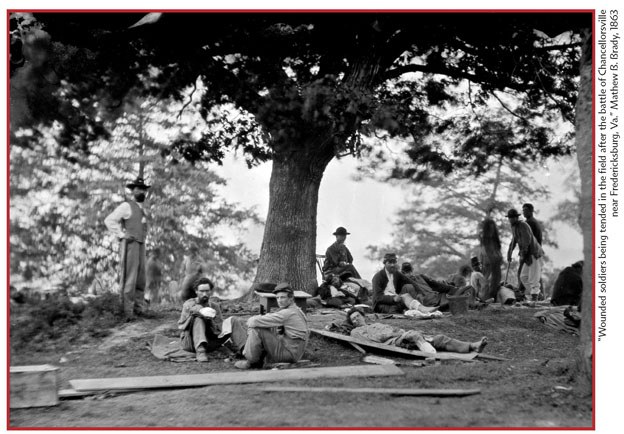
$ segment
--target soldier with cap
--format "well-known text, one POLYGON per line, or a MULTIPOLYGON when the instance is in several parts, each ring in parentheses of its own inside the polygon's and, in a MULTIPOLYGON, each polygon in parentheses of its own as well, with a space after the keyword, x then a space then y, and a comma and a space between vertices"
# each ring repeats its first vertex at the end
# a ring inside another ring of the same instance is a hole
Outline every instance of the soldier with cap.
POLYGON ((324 276, 330 274, 334 274, 343 279, 350 276, 359 279, 360 275, 353 265, 353 258, 349 250, 344 243, 345 243, 347 235, 350 235, 344 227, 338 227, 333 234, 336 238, 336 241, 326 249, 324 264, 322 268, 324 276))
POLYGON ((516 245, 518 245, 519 251, 519 261, 522 268, 520 275, 520 279, 524 286, 529 289, 532 302, 537 301, 540 290, 540 282, 543 251, 541 246, 533 234, 529 224, 519 219, 520 215, 516 209, 510 209, 507 214, 511 226, 512 234, 512 239, 507 254, 507 261, 511 263, 512 257, 512 253, 516 245))
POLYGON ((104 222, 109 231, 121 240, 120 246, 121 252, 121 281, 122 279, 124 314, 128 317, 144 314, 144 295, 146 283, 146 263, 145 242, 147 230, 147 215, 143 203, 150 186, 145 184, 144 179, 140 176, 125 186, 132 191, 132 199, 124 201, 109 215, 105 218, 104 222))
POLYGON ((305 313, 295 304, 293 288, 287 283, 279 283, 272 292, 276 295, 279 310, 265 315, 254 315, 245 322, 240 317, 231 317, 227 319, 231 325, 231 339, 237 350, 241 352, 245 359, 236 362, 235 367, 239 369, 262 368, 265 358, 268 363, 278 363, 282 362, 293 363, 301 359, 305 350, 309 337, 309 329, 305 313))
MULTIPOLYGON (((397 255, 393 253, 385 253, 383 260, 384 268, 375 274, 372 279, 373 293, 372 299, 374 312, 385 313, 401 313, 405 310, 418 310, 424 313, 435 311, 440 304, 438 289, 445 292, 456 290, 458 288, 429 279, 425 282, 422 275, 412 275, 408 276, 397 270, 397 255), (425 289, 431 294, 435 294, 435 304, 421 291, 425 289), (429 285, 429 281, 436 286, 435 292, 429 285), (418 283, 419 288, 415 287, 418 283)), ((405 267, 406 271, 411 271, 411 263, 409 269, 405 267)))
POLYGON ((534 236, 539 244, 542 245, 542 228, 541 224, 534 216, 534 208, 533 204, 529 203, 522 204, 522 214, 524 217, 526 222, 530 227, 534 236))

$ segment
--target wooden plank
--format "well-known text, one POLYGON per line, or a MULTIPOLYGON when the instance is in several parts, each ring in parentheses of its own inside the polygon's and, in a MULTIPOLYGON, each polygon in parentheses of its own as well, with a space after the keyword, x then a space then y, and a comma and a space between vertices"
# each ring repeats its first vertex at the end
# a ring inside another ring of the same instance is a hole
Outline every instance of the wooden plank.
POLYGON ((415 366, 422 367, 427 365, 428 363, 424 361, 411 361, 413 360, 405 361, 396 361, 392 359, 377 356, 373 355, 368 355, 362 358, 362 362, 368 363, 384 365, 391 364, 402 366, 415 366))
POLYGON ((110 396, 114 396, 126 393, 133 393, 138 391, 136 390, 116 390, 111 393, 108 391, 77 391, 73 389, 63 389, 58 391, 58 396, 60 400, 82 399, 83 398, 93 396, 105 396, 110 394, 110 396))
POLYGON ((360 346, 357 343, 353 342, 349 342, 351 346, 355 348, 358 351, 363 354, 366 354, 366 350, 365 350, 360 346))
POLYGON ((487 360, 504 361, 509 361, 512 359, 497 356, 486 354, 480 353, 479 352, 475 358, 487 360))
POLYGON ((58 404, 57 387, 57 372, 58 368, 51 365, 32 365, 30 366, 18 366, 10 367, 9 388, 9 403, 10 408, 24 408, 54 406, 58 404))
POLYGON ((466 353, 466 354, 450 352, 443 352, 431 353, 414 350, 410 350, 395 346, 357 339, 349 336, 323 330, 311 329, 312 332, 322 336, 339 340, 350 343, 355 343, 365 348, 370 348, 387 351, 405 356, 409 356, 423 358, 434 358, 440 360, 455 360, 470 361, 474 359, 478 353, 466 353))
POLYGON ((451 397, 467 396, 481 393, 480 389, 414 389, 380 388, 352 388, 330 387, 275 387, 271 386, 258 389, 258 390, 268 392, 305 392, 328 393, 337 393, 350 394, 354 393, 373 394, 380 394, 418 396, 451 397))
POLYGON ((73 389, 79 391, 152 389, 157 388, 179 388, 205 386, 223 384, 237 384, 323 378, 383 376, 403 375, 403 370, 393 365, 356 365, 350 366, 280 370, 254 370, 187 375, 160 376, 146 377, 109 378, 97 379, 76 379, 69 382, 73 389))

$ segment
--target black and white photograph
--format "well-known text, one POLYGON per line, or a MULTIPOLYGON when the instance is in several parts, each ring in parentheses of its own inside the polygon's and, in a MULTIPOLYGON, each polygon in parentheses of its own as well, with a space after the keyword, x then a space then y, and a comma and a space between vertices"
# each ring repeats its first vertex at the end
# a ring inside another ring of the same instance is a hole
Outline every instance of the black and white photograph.
POLYGON ((597 430, 610 433, 608 412, 618 401, 615 380, 618 291, 621 282, 618 150, 619 138, 619 9, 597 5, 516 5, 507 10, 468 4, 446 9, 415 3, 318 6, 257 4, 232 10, 213 3, 125 5, 115 2, 109 5, 10 6, 6 16, 6 199, 6 429, 205 429, 597 430))

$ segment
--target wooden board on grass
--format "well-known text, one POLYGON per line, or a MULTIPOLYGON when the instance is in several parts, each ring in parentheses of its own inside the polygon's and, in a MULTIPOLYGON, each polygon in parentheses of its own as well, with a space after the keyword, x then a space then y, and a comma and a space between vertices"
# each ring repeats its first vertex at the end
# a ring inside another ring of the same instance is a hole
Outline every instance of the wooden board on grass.
POLYGON ((353 388, 331 387, 265 387, 258 390, 269 392, 299 392, 336 393, 353 394, 353 393, 376 394, 383 394, 409 396, 423 396, 446 397, 454 397, 474 395, 480 393, 480 389, 412 389, 390 388, 353 388))
POLYGON ((382 344, 370 341, 367 341, 336 333, 323 330, 311 329, 312 332, 316 334, 350 343, 354 343, 364 348, 370 348, 387 351, 405 356, 409 356, 423 358, 433 358, 441 360, 453 360, 472 361, 479 353, 469 353, 465 354, 461 353, 447 352, 429 353, 415 350, 411 350, 391 345, 382 344))
POLYGON ((70 384, 74 390, 79 391, 130 390, 164 388, 180 388, 206 386, 224 384, 236 384, 283 381, 324 378, 383 376, 404 375, 403 371, 395 365, 357 365, 351 366, 294 369, 282 370, 253 370, 187 375, 158 376, 92 379, 82 379, 70 380, 70 384))

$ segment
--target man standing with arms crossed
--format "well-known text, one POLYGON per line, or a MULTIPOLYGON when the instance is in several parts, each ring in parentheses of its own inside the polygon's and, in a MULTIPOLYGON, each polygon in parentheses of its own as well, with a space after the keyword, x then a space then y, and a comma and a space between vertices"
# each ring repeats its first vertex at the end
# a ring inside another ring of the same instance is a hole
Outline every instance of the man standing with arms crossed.
POLYGON ((147 227, 147 217, 143 203, 150 186, 145 184, 143 178, 139 177, 125 186, 131 190, 133 198, 122 203, 103 221, 110 232, 120 239, 121 273, 122 299, 124 315, 128 318, 144 314, 144 294, 146 283, 146 265, 145 242, 147 227))

